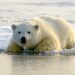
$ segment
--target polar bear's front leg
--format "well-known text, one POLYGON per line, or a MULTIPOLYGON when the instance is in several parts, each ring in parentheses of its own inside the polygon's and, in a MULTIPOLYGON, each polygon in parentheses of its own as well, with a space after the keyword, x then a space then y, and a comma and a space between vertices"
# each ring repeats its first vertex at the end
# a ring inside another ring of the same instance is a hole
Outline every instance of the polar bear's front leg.
POLYGON ((13 42, 11 43, 10 43, 5 52, 9 54, 15 54, 22 53, 23 49, 15 43, 13 42))
POLYGON ((53 39, 47 38, 43 39, 34 49, 34 53, 41 53, 46 51, 59 50, 61 49, 60 43, 56 40, 52 38, 53 39))

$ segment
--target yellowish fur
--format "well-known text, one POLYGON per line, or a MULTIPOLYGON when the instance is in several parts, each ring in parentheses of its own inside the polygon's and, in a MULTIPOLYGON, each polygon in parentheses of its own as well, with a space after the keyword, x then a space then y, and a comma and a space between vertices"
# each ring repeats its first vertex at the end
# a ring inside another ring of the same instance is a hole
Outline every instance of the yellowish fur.
POLYGON ((11 42, 7 48, 6 51, 6 53, 21 53, 22 52, 22 48, 20 46, 13 42, 11 42))
POLYGON ((43 39, 36 47, 35 45, 34 52, 35 53, 40 53, 45 51, 49 51, 56 50, 60 51, 61 47, 59 42, 51 37, 50 37, 43 39))

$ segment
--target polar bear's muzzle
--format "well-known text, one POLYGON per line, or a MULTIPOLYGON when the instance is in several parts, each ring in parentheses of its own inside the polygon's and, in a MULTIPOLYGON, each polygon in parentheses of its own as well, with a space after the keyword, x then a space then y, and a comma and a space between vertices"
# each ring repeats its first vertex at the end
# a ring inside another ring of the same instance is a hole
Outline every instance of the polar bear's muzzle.
POLYGON ((21 43, 24 44, 26 43, 26 39, 23 35, 23 37, 21 37, 21 43))

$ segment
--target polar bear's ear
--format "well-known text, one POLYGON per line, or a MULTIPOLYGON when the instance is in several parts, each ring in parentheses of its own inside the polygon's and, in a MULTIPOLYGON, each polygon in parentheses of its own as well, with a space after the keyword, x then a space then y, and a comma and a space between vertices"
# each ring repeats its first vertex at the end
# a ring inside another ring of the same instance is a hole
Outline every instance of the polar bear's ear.
POLYGON ((14 29, 15 31, 16 26, 14 23, 11 27, 13 31, 14 29))
POLYGON ((39 25, 36 25, 34 26, 37 31, 39 29, 39 25))

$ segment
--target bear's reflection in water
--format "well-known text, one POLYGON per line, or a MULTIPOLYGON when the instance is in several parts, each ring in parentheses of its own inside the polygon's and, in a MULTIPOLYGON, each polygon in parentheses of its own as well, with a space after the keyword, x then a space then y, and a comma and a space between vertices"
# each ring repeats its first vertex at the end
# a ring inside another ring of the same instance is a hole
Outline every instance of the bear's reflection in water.
POLYGON ((75 64, 75 57, 71 56, 55 56, 57 55, 53 56, 31 56, 17 55, 11 55, 1 54, 0 57, 0 75, 75 75, 75 66, 74 68, 75 64))

